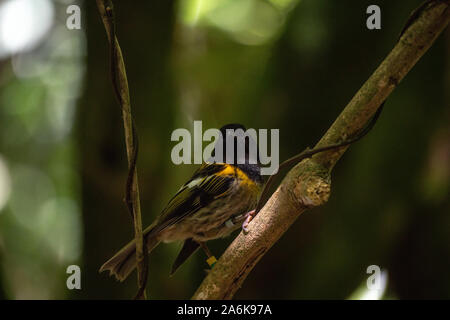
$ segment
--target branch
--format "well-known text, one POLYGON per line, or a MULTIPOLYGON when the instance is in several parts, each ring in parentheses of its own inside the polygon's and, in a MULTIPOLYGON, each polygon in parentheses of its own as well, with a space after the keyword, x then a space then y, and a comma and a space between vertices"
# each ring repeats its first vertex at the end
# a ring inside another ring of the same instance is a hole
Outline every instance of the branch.
MULTIPOLYGON (((305 210, 327 203, 330 193, 330 177, 333 167, 349 146, 343 147, 316 154, 311 159, 306 159, 294 167, 287 175, 274 193, 249 226, 248 235, 241 232, 224 253, 194 294, 192 299, 231 299, 260 259, 305 210)), ((323 147, 344 141, 360 132, 393 90, 429 48, 450 21, 449 0, 430 0, 415 11, 406 25, 406 29, 393 49, 381 64, 359 90, 315 147, 323 147)))
POLYGON ((115 20, 112 0, 97 0, 97 4, 107 35, 110 46, 110 70, 115 94, 121 108, 122 112, 129 171, 127 180, 126 193, 126 203, 134 224, 138 281, 138 292, 135 299, 146 298, 146 294, 145 290, 147 279, 147 252, 143 238, 141 213, 139 191, 136 165, 138 150, 138 141, 131 112, 131 108, 129 90, 125 66, 121 49, 115 33, 115 20))

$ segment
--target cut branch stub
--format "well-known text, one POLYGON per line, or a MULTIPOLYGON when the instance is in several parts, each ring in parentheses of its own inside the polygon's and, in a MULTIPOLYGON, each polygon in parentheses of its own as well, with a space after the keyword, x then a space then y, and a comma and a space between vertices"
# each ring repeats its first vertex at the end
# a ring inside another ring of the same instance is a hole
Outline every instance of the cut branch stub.
POLYGON ((284 183, 287 194, 288 193, 291 203, 300 209, 315 207, 325 204, 329 200, 331 185, 331 180, 330 171, 323 167, 312 159, 306 159, 300 163, 289 172, 284 183))

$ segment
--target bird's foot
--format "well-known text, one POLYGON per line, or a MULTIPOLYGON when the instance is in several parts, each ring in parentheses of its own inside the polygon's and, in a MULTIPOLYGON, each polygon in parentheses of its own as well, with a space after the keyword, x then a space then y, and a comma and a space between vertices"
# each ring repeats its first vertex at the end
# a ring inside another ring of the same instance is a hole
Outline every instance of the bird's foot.
POLYGON ((198 243, 202 248, 206 254, 208 258, 206 261, 210 267, 212 269, 216 263, 217 261, 217 260, 213 254, 212 256, 212 254, 207 246, 205 242, 198 242, 198 243))
POLYGON ((254 210, 250 211, 245 214, 245 219, 242 225, 242 229, 245 234, 247 234, 249 232, 248 227, 250 222, 251 222, 255 215, 256 211, 254 210))

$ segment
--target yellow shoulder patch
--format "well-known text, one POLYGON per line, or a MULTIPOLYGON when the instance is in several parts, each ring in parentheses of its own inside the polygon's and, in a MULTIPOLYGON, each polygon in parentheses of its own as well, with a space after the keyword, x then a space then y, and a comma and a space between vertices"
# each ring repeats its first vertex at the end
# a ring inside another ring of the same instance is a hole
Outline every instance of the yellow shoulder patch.
POLYGON ((232 165, 226 164, 224 169, 216 174, 221 175, 230 175, 235 176, 244 184, 248 186, 246 187, 259 189, 259 188, 255 182, 249 178, 247 174, 237 167, 236 167, 232 165))

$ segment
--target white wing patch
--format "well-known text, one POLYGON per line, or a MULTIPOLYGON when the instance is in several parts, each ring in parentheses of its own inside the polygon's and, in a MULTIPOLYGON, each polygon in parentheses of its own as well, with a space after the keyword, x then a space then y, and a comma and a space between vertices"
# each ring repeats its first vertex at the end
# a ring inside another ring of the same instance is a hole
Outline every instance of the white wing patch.
POLYGON ((193 180, 187 184, 183 185, 178 191, 179 193, 181 190, 188 189, 189 189, 198 185, 205 179, 203 178, 198 178, 194 180, 193 180))
POLYGON ((196 179, 195 179, 188 183, 185 187, 190 188, 192 188, 199 185, 204 179, 205 178, 198 178, 196 179))

